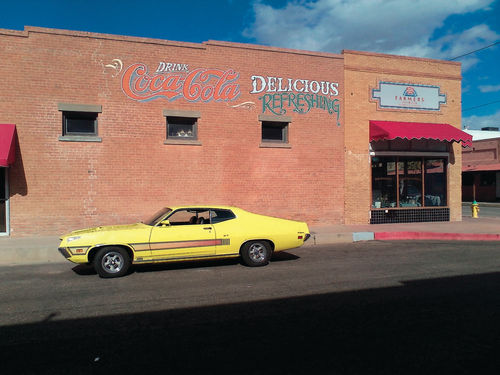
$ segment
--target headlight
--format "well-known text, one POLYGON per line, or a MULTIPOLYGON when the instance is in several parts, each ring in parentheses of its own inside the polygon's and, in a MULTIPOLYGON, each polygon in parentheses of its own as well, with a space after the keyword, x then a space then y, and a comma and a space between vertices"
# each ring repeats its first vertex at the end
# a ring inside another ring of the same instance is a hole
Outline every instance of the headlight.
POLYGON ((81 236, 70 236, 72 237, 68 237, 66 241, 68 242, 68 243, 81 238, 81 236))

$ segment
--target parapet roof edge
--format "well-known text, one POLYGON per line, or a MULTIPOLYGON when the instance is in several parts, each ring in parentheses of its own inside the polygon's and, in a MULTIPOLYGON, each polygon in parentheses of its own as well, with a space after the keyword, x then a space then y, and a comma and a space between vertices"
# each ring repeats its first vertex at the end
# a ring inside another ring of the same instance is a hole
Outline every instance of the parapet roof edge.
POLYGON ((410 60, 421 61, 425 61, 439 63, 459 66, 462 64, 460 62, 444 60, 418 57, 408 56, 389 54, 373 52, 360 51, 352 50, 342 50, 342 54, 349 54, 369 56, 378 57, 389 57, 399 59, 410 60))
POLYGON ((199 43, 183 42, 172 41, 164 39, 159 39, 143 37, 128 36, 81 31, 70 30, 39 27, 29 26, 25 26, 24 31, 0 29, 0 34, 28 37, 30 33, 61 35, 76 37, 90 38, 111 40, 138 43, 143 43, 161 45, 165 45, 189 48, 206 49, 204 45, 199 43))
POLYGON ((303 55, 315 56, 320 57, 333 58, 344 59, 343 55, 339 54, 330 53, 324 52, 301 50, 295 49, 290 49, 278 47, 244 43, 230 42, 210 40, 202 43, 208 45, 219 46, 223 47, 236 48, 256 50, 287 53, 303 55))
POLYGON ((171 46, 200 49, 205 49, 209 46, 216 46, 232 48, 246 49, 286 53, 311 56, 330 58, 344 59, 343 55, 330 53, 294 49, 290 49, 277 47, 243 43, 210 40, 200 43, 174 41, 163 39, 118 35, 92 32, 61 29, 30 26, 25 26, 23 30, 16 30, 0 29, 0 35, 6 35, 22 37, 29 37, 29 33, 60 35, 76 37, 89 38, 112 40, 136 43, 142 43, 171 46))

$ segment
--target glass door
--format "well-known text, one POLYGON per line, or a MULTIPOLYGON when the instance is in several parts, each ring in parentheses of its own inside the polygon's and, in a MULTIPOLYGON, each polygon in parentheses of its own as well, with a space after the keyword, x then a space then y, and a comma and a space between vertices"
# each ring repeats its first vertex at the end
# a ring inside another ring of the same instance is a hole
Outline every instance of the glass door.
POLYGON ((0 166, 0 235, 8 234, 8 204, 7 177, 7 169, 0 166))

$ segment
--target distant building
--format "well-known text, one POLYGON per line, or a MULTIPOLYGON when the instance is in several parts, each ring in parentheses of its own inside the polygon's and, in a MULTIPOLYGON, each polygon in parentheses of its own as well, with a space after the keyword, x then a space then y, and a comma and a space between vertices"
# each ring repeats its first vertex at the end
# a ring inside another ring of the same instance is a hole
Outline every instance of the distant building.
POLYGON ((476 201, 489 202, 500 201, 500 159, 499 155, 500 149, 500 132, 498 127, 487 127, 480 130, 464 130, 468 133, 473 136, 473 144, 472 148, 464 149, 462 153, 462 201, 471 201, 475 199, 476 201))

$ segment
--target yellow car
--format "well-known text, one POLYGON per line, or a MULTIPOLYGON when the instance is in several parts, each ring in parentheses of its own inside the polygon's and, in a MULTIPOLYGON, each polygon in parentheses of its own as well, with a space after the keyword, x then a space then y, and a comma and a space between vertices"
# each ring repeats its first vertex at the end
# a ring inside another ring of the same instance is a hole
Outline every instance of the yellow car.
POLYGON ((63 256, 72 262, 83 264, 92 264, 99 275, 105 278, 118 277, 126 274, 131 264, 237 257, 241 257, 243 263, 249 266, 264 266, 268 263, 272 253, 301 246, 310 236, 307 224, 303 222, 281 219, 252 213, 236 207, 222 206, 181 206, 183 207, 164 208, 146 221, 130 225, 106 226, 74 231, 62 237, 59 250, 63 256))

